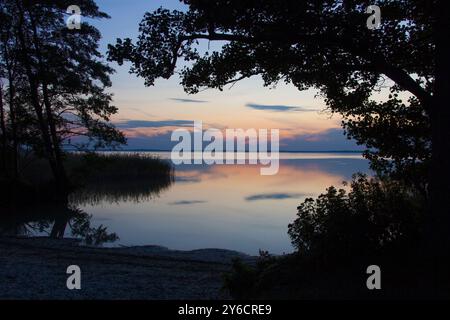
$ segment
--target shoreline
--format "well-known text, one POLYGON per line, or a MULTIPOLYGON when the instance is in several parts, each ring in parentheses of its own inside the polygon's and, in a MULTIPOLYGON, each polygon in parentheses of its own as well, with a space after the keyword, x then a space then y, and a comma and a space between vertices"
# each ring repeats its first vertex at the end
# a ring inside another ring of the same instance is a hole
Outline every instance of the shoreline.
POLYGON ((163 299, 229 299, 228 294, 222 290, 222 283, 223 274, 230 271, 232 258, 239 258, 249 263, 254 263, 257 257, 230 250, 218 249, 202 249, 189 251, 173 250, 158 246, 112 247, 114 248, 80 246, 78 239, 53 239, 45 237, 18 238, 14 237, 0 237, 0 263, 2 267, 0 271, 0 299, 163 299), (81 290, 69 290, 66 286, 67 277, 66 270, 69 265, 78 265, 81 270, 81 290))

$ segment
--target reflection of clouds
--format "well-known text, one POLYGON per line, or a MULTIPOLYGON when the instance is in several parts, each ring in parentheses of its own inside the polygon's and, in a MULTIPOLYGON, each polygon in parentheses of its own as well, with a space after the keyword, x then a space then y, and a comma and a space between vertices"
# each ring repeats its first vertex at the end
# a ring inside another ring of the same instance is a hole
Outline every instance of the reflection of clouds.
POLYGON ((208 180, 227 179, 227 173, 221 170, 217 170, 217 167, 222 165, 210 165, 203 164, 201 165, 179 165, 175 166, 176 170, 175 179, 176 182, 193 183, 199 183, 203 181, 208 180))
POLYGON ((280 200, 296 198, 307 196, 308 195, 297 193, 269 193, 265 194, 257 194, 249 196, 248 196, 244 199, 247 201, 270 200, 280 200))
POLYGON ((178 201, 167 203, 170 205, 187 205, 198 204, 205 203, 208 201, 200 200, 180 200, 182 201, 178 201))
POLYGON ((322 159, 318 158, 316 159, 288 159, 280 161, 280 167, 286 167, 284 168, 291 171, 316 172, 321 172, 340 177, 344 180, 349 180, 355 172, 360 172, 368 174, 371 174, 367 160, 362 158, 358 159, 346 158, 345 161, 336 158, 322 159))
MULTIPOLYGON (((367 160, 359 158, 338 158, 347 155, 331 154, 320 154, 307 155, 297 154, 291 159, 280 160, 280 169, 277 175, 271 176, 261 176, 259 170, 261 165, 215 165, 211 166, 201 165, 178 165, 175 172, 177 184, 179 180, 177 192, 185 193, 195 199, 202 199, 207 193, 209 202, 224 206, 246 202, 256 204, 263 200, 285 200, 278 202, 282 205, 299 200, 306 196, 313 197, 324 192, 326 188, 332 185, 341 188, 343 180, 349 180, 352 174, 358 171, 370 174, 367 160)), ((179 199, 171 199, 175 201, 179 199)))

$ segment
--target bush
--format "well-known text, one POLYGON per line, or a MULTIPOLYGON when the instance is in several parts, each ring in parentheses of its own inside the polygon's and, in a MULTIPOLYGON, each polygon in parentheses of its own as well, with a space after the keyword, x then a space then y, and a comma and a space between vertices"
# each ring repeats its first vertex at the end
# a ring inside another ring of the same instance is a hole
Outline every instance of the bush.
POLYGON ((288 228, 288 233, 292 240, 293 245, 299 253, 309 255, 333 256, 370 255, 406 248, 414 247, 419 237, 420 231, 419 226, 425 206, 425 201, 415 192, 394 181, 384 181, 377 178, 369 178, 365 175, 359 174, 354 176, 350 186, 350 191, 329 187, 326 193, 319 196, 316 200, 308 198, 298 207, 297 219, 288 228))
POLYGON ((229 293, 234 299, 247 299, 252 297, 257 293, 255 290, 255 285, 261 273, 271 266, 277 259, 269 254, 267 251, 262 251, 260 250, 258 259, 254 265, 248 265, 238 258, 232 260, 232 270, 224 275, 224 282, 223 289, 229 293))
POLYGON ((297 218, 288 226, 288 233, 296 250, 293 254, 262 260, 266 263, 258 263, 255 267, 238 264, 233 265, 233 273, 227 277, 227 287, 234 298, 271 299, 366 298, 390 298, 427 295, 429 291, 425 286, 422 290, 417 289, 421 284, 416 281, 423 270, 423 262, 418 259, 421 221, 425 210, 425 199, 420 197, 419 193, 397 181, 374 178, 359 174, 354 176, 349 185, 345 184, 345 189, 330 187, 316 199, 307 198, 298 208, 297 218), (365 285, 366 267, 374 263, 383 266, 385 283, 383 292, 368 291, 365 285))

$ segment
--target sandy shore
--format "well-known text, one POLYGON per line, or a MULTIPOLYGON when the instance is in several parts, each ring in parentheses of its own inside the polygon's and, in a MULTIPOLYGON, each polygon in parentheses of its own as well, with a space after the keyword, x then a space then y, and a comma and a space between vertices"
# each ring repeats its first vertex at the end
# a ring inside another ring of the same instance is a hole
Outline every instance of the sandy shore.
POLYGON ((57 240, 46 238, 0 238, 0 299, 220 299, 228 298, 227 293, 222 290, 222 274, 230 270, 232 258, 238 257, 251 263, 255 258, 238 252, 218 249, 205 249, 190 251, 178 251, 156 246, 147 246, 116 248, 96 248, 79 246, 77 241, 72 239, 57 240), (81 269, 81 290, 69 290, 66 286, 67 277, 66 270, 69 265, 78 265, 81 269))

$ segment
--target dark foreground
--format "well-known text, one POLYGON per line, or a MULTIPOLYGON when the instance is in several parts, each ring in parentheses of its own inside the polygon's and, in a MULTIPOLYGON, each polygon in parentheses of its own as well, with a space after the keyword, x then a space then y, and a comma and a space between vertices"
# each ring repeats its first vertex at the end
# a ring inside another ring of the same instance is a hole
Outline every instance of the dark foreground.
POLYGON ((118 248, 94 248, 78 246, 76 241, 68 239, 62 240, 54 240, 46 238, 17 239, 13 238, 0 238, 0 299, 226 299, 230 297, 222 290, 224 273, 230 270, 232 257, 240 257, 246 260, 252 258, 236 252, 216 249, 208 249, 189 251, 174 251, 154 246, 118 248), (65 284, 69 276, 66 272, 68 265, 78 265, 81 269, 81 290, 68 290, 65 284))

